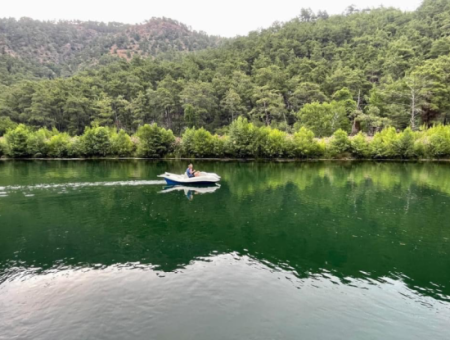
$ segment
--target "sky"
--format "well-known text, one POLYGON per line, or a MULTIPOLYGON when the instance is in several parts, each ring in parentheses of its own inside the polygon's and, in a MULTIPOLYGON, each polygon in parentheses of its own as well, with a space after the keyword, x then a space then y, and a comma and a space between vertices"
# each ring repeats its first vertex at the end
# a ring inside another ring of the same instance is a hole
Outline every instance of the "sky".
POLYGON ((0 17, 28 17, 41 20, 72 20, 76 19, 108 22, 113 21, 132 24, 141 23, 152 17, 166 17, 177 20, 197 30, 202 30, 209 34, 230 37, 238 35, 245 35, 250 31, 268 27, 276 21, 287 21, 299 15, 301 8, 310 8, 314 11, 325 10, 330 14, 340 14, 350 5, 354 5, 358 8, 373 8, 382 5, 386 7, 395 7, 405 11, 413 11, 421 4, 422 0, 316 0, 312 1, 298 0, 223 0, 219 1, 207 0, 68 0, 0 0, 1 6, 0 17))

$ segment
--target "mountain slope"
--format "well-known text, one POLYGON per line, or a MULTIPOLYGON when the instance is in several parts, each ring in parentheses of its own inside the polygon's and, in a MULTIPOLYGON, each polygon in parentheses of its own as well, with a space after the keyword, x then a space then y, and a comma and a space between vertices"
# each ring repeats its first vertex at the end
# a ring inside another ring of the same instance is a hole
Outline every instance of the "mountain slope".
POLYGON ((182 23, 166 18, 153 18, 143 24, 135 25, 129 25, 118 23, 81 22, 77 21, 44 22, 27 18, 17 19, 0 19, 0 65, 6 63, 14 63, 15 67, 28 68, 35 78, 43 77, 48 78, 71 75, 80 70, 98 63, 103 58, 117 56, 129 59, 135 55, 152 56, 175 51, 195 51, 218 46, 222 41, 221 37, 209 36, 202 32, 195 32, 182 23), (15 63, 11 58, 17 59, 15 63))

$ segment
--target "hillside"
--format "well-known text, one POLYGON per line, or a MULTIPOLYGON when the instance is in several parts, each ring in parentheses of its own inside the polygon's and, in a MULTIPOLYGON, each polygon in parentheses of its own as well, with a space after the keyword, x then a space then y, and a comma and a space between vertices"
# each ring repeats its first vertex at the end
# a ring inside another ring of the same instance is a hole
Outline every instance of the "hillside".
POLYGON ((119 23, 77 22, 62 21, 58 22, 44 22, 25 18, 19 20, 11 19, 0 19, 0 68, 9 68, 5 64, 10 65, 9 80, 2 80, 3 84, 11 83, 15 79, 14 74, 25 74, 24 78, 51 78, 70 75, 89 66, 95 65, 111 56, 117 56, 128 59, 135 55, 147 57, 178 51, 193 51, 218 46, 222 39, 218 37, 209 36, 202 32, 195 32, 182 23, 166 18, 154 18, 142 24, 134 25, 127 25, 119 23), (21 68, 25 72, 18 72, 21 68))
MULTIPOLYGON (((404 12, 391 8, 364 10, 349 8, 345 14, 330 16, 325 12, 314 13, 304 9, 296 19, 245 36, 225 41, 220 47, 191 53, 174 54, 172 59, 133 58, 129 61, 123 59, 81 72, 70 78, 18 84, 5 89, 0 96, 0 116, 10 117, 13 121, 30 125, 52 127, 75 134, 83 132, 85 126, 96 124, 124 129, 133 133, 141 124, 154 122, 180 133, 187 126, 203 126, 211 131, 226 132, 223 128, 240 115, 259 125, 267 125, 291 132, 304 125, 318 136, 328 136, 338 129, 355 133, 361 130, 371 134, 387 126, 403 129, 409 126, 414 130, 423 125, 448 124, 450 116, 450 2, 445 0, 426 0, 416 12, 404 12)), ((139 27, 106 27, 117 39, 108 43, 108 50, 132 55, 138 44, 144 50, 141 40, 146 41, 145 25, 139 27), (117 37, 134 36, 133 43, 120 43, 117 37)), ((21 45, 23 50, 32 49, 36 44, 33 39, 29 45, 21 45)))

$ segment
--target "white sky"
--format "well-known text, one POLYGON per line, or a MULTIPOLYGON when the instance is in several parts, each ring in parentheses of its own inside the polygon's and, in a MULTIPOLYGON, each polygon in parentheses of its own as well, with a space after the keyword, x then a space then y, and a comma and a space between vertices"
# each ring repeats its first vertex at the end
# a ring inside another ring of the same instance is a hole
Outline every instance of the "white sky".
POLYGON ((330 14, 340 14, 350 5, 354 4, 358 8, 377 7, 381 5, 395 7, 407 11, 415 10, 423 0, 316 0, 312 1, 298 0, 223 0, 219 1, 207 0, 58 0, 0 0, 0 17, 29 17, 40 20, 73 19, 99 21, 114 21, 133 24, 142 22, 153 17, 159 17, 163 16, 177 20, 190 26, 196 30, 202 30, 210 34, 231 37, 237 35, 245 35, 250 31, 270 26, 274 21, 286 21, 298 16, 301 8, 310 8, 314 11, 325 10, 330 14))

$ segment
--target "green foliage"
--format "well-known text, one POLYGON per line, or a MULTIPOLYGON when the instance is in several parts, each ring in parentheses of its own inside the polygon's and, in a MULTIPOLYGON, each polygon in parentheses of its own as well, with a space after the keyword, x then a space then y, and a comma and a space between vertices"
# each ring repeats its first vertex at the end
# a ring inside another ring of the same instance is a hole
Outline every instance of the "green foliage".
POLYGON ((199 128, 201 129, 196 130, 194 135, 193 142, 193 147, 194 155, 197 157, 209 157, 213 156, 213 152, 214 142, 213 138, 210 132, 207 131, 203 128, 199 128))
POLYGON ((111 153, 111 147, 110 134, 108 129, 104 127, 95 127, 91 128, 87 127, 82 137, 83 147, 83 153, 87 156, 105 156, 111 153))
POLYGON ((380 132, 376 133, 370 145, 370 151, 373 158, 395 158, 399 156, 396 152, 398 143, 398 136, 394 127, 389 128, 385 129, 380 132))
POLYGON ((37 131, 29 133, 27 141, 27 154, 33 157, 37 157, 37 158, 46 156, 48 152, 47 139, 51 136, 51 132, 46 129, 42 128, 37 131))
POLYGON ((299 112, 297 116, 301 125, 311 129, 318 137, 329 136, 339 129, 349 131, 350 127, 350 123, 347 114, 346 106, 345 102, 332 101, 331 103, 323 103, 321 104, 317 102, 310 104, 306 104, 299 112))
POLYGON ((186 157, 198 157, 202 158, 209 157, 223 157, 227 153, 228 141, 228 137, 221 137, 217 135, 213 135, 209 132, 203 128, 198 129, 192 128, 187 128, 182 137, 182 155, 186 157))
POLYGON ((425 0, 417 11, 407 13, 391 8, 348 11, 340 16, 303 10, 298 18, 242 37, 226 40, 193 31, 174 20, 154 18, 142 25, 108 24, 89 22, 41 22, 30 19, 0 19, 0 35, 3 39, 0 50, 0 136, 6 133, 6 151, 11 157, 45 156, 51 139, 60 133, 52 132, 52 137, 38 129, 45 128, 82 136, 72 138, 66 152, 69 157, 117 155, 131 155, 137 145, 137 153, 145 157, 163 157, 174 150, 173 131, 179 136, 184 130, 183 141, 176 143, 180 154, 201 157, 221 155, 237 157, 319 157, 326 150, 336 156, 350 151, 356 157, 393 158, 448 157, 448 130, 437 126, 419 133, 417 126, 447 125, 450 121, 450 39, 448 34, 450 7, 446 1, 425 0), (354 134, 362 130, 369 136, 376 135, 372 143, 366 143, 364 135, 357 135, 348 143, 341 131, 327 144, 327 137, 340 130, 354 134), (219 133, 226 136, 213 136, 207 131, 219 133), (153 58, 142 58, 137 55, 157 56, 153 58), (136 138, 128 136, 137 131, 136 138))
POLYGON ((425 143, 425 154, 433 158, 441 158, 450 156, 450 126, 445 126, 439 125, 431 128, 425 132, 426 139, 425 143))
POLYGON ((67 152, 68 157, 75 158, 80 157, 84 155, 84 144, 82 138, 83 137, 76 136, 71 139, 70 145, 69 143, 68 147, 67 152))
POLYGON ((335 132, 330 140, 329 144, 329 148, 328 150, 331 156, 339 156, 345 153, 350 150, 351 147, 351 143, 348 137, 348 133, 347 132, 340 129, 335 132))
POLYGON ((183 134, 182 136, 182 140, 181 151, 184 156, 189 157, 193 156, 194 154, 194 146, 195 128, 187 128, 183 134))
POLYGON ((131 156, 134 150, 134 145, 130 137, 124 130, 120 130, 119 132, 112 135, 111 140, 111 153, 117 156, 122 157, 127 157, 131 156))
POLYGON ((260 136, 258 129, 253 124, 248 122, 245 118, 240 117, 232 122, 229 128, 230 146, 230 150, 235 157, 240 158, 256 157, 258 152, 255 142, 260 136))
POLYGON ((0 117, 0 136, 3 136, 9 129, 13 129, 17 127, 17 123, 13 122, 10 118, 11 117, 0 117))
POLYGON ((7 146, 5 141, 4 138, 0 138, 0 157, 1 157, 7 154, 7 146))
POLYGON ((262 122, 269 126, 273 120, 277 121, 286 120, 286 113, 285 104, 281 95, 278 90, 272 89, 266 85, 264 86, 255 88, 255 92, 253 96, 254 100, 254 107, 250 114, 253 118, 262 122))
POLYGON ((139 142, 137 148, 137 154, 139 157, 154 158, 160 158, 172 151, 173 145, 175 141, 175 138, 171 130, 167 130, 163 128, 158 127, 157 124, 153 124, 149 125, 147 124, 140 127, 135 135, 139 138, 139 142))
POLYGON ((357 158, 361 158, 365 159, 370 157, 370 146, 366 136, 361 132, 358 133, 358 134, 351 139, 350 149, 353 156, 357 158))
POLYGON ((8 131, 5 136, 6 141, 8 146, 7 151, 8 156, 16 158, 25 157, 29 156, 28 151, 27 145, 28 137, 30 133, 29 129, 25 125, 21 124, 14 129, 8 131))
POLYGON ((351 155, 355 158, 391 159, 442 158, 450 158, 450 126, 437 125, 428 129, 424 128, 418 133, 409 128, 399 133, 392 126, 376 133, 372 140, 361 132, 350 138, 345 130, 337 130, 331 138, 316 139, 312 131, 304 127, 292 135, 280 130, 266 126, 258 127, 239 116, 230 126, 230 134, 225 136, 213 135, 204 128, 197 129, 193 128, 186 129, 181 139, 176 140, 171 130, 167 130, 154 124, 141 126, 136 136, 130 137, 123 129, 116 133, 103 127, 87 128, 83 135, 72 137, 66 133, 61 133, 56 130, 40 129, 35 131, 22 124, 11 130, 0 141, 0 156, 7 155, 14 158, 27 157, 51 157, 55 158, 89 156, 103 157, 109 155, 115 155, 121 157, 132 156, 137 145, 136 155, 140 157, 159 158, 169 155, 174 156, 206 158, 234 157, 241 158, 297 158, 308 159, 321 157, 338 158, 351 155))
POLYGON ((318 142, 314 138, 314 132, 302 126, 299 131, 294 134, 294 139, 293 143, 294 145, 293 149, 295 157, 302 158, 311 158, 316 157, 321 155, 320 148, 318 142))
POLYGON ((48 142, 48 155, 51 157, 58 158, 62 158, 66 157, 71 156, 73 155, 71 149, 71 143, 70 136, 66 133, 60 133, 51 137, 49 141, 48 142))
POLYGON ((224 136, 214 135, 213 138, 213 143, 212 156, 215 157, 219 158, 227 156, 230 153, 229 150, 230 145, 228 136, 224 136))
POLYGON ((277 129, 267 128, 263 128, 266 132, 267 136, 265 139, 265 144, 263 145, 262 152, 263 156, 269 158, 281 158, 285 157, 289 154, 290 150, 290 144, 288 140, 288 136, 286 132, 281 131, 277 129))
MULTIPOLYGON (((450 118, 450 40, 447 32, 450 20, 450 9, 446 2, 428 0, 416 11, 407 13, 391 8, 347 11, 344 15, 326 15, 303 9, 299 18, 238 38, 225 40, 192 31, 184 25, 169 19, 153 19, 142 25, 109 24, 80 22, 41 22, 29 19, 0 19, 0 34, 4 39, 0 52, 0 116, 10 118, 12 122, 47 128, 55 127, 60 131, 80 135, 87 126, 99 125, 134 133, 141 125, 156 123, 179 134, 187 127, 202 127, 211 132, 228 125, 238 117, 247 117, 256 126, 266 125, 289 133, 294 125, 308 127, 319 137, 329 137, 339 129, 355 133, 361 130, 370 136, 389 125, 401 130, 410 126, 414 132, 419 125, 449 124, 450 118), (137 56, 155 55, 155 58, 142 58, 137 56), (196 50, 196 53, 176 53, 196 50), (220 45, 216 50, 206 48, 220 45)), ((262 150, 252 146, 242 151, 245 155, 260 156, 262 150)), ((0 119, 0 135, 5 130, 0 119)), ((257 130, 260 138, 265 138, 264 132, 257 130)))
POLYGON ((414 132, 410 129, 412 128, 407 128, 397 136, 397 139, 395 147, 395 154, 399 157, 404 158, 406 159, 415 157, 415 137, 414 132))
POLYGON ((199 115, 197 111, 191 104, 187 104, 184 108, 184 119, 188 127, 194 127, 198 125, 199 121, 199 115))

